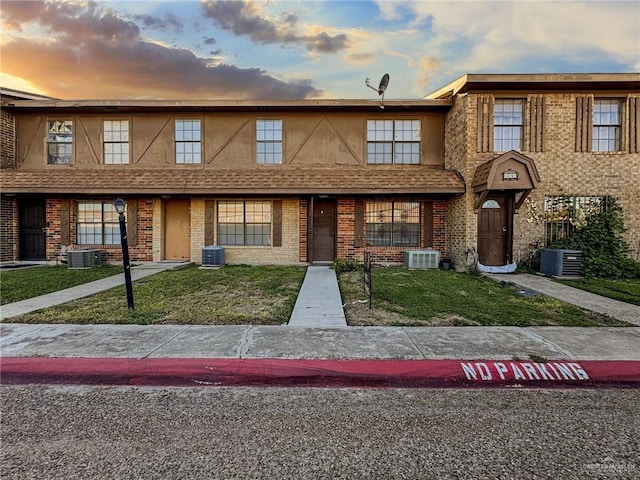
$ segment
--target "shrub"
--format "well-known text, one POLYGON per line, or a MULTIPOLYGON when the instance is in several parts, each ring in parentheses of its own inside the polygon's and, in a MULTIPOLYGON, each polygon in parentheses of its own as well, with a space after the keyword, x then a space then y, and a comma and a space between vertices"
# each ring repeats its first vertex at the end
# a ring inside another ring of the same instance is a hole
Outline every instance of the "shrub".
POLYGON ((345 272, 355 271, 363 268, 363 264, 354 258, 349 258, 345 259, 337 259, 332 263, 331 267, 338 275, 345 272))
POLYGON ((640 278, 640 264, 627 256, 629 248, 622 236, 625 231, 623 220, 623 211, 614 198, 607 198, 607 208, 590 214, 583 225, 576 229, 566 238, 558 240, 549 245, 550 248, 562 248, 580 250, 584 251, 584 257, 582 269, 585 276, 612 278, 640 278))

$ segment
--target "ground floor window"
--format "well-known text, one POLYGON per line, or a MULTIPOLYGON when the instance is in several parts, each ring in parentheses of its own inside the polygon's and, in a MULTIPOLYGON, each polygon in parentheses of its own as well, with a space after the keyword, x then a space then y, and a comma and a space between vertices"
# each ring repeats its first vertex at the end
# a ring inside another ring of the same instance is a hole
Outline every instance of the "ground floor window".
POLYGON ((366 236, 367 244, 371 246, 399 246, 418 247, 420 243, 420 203, 408 201, 368 201, 366 205, 366 236))
POLYGON ((218 206, 218 245, 270 246, 271 218, 271 203, 267 201, 219 201, 218 206))
POLYGON ((606 210, 607 206, 607 197, 599 196, 571 196, 564 195, 560 196, 545 196, 545 245, 549 245, 556 241, 566 238, 576 229, 583 225, 589 215, 606 210))
POLYGON ((104 202, 79 201, 77 205, 78 206, 77 225, 77 238, 76 243, 80 245, 113 245, 119 243, 119 226, 118 215, 112 203, 104 202))

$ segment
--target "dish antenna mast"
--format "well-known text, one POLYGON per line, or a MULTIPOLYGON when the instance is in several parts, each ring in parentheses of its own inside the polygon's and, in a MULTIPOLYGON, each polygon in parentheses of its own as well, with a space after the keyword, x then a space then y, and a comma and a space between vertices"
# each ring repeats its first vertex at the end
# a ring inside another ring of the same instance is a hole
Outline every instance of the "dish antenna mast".
POLYGON ((377 89, 370 85, 370 79, 368 78, 365 79, 366 86, 377 92, 381 97, 380 104, 380 108, 384 110, 383 100, 384 102, 384 94, 389 82, 389 74, 385 73, 380 81, 379 85, 377 89))

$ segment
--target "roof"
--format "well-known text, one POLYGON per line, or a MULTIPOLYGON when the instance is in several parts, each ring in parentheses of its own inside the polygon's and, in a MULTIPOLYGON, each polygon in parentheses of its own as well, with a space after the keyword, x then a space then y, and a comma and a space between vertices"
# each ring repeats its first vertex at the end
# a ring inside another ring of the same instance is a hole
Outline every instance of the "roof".
POLYGON ((452 99, 427 99, 385 100, 383 105, 379 100, 346 99, 334 100, 231 100, 67 100, 43 99, 17 100, 6 100, 3 107, 17 113, 33 113, 40 114, 44 112, 51 114, 73 111, 80 113, 136 113, 169 112, 191 113, 198 112, 257 112, 261 113, 278 112, 299 112, 303 111, 322 112, 354 112, 367 111, 380 112, 435 111, 446 111, 452 107, 452 99))
POLYGON ((4 102, 9 102, 12 100, 50 100, 53 98, 51 97, 39 94, 18 90, 5 87, 0 87, 0 95, 4 104, 4 102))
POLYGON ((3 170, 0 179, 2 193, 119 195, 128 194, 161 195, 165 194, 182 195, 276 195, 342 194, 357 195, 430 194, 455 195, 465 193, 465 183, 455 172, 443 168, 407 165, 390 167, 380 166, 325 168, 298 168, 283 166, 263 166, 247 169, 197 168, 192 167, 164 169, 136 169, 118 166, 99 169, 81 169, 59 166, 37 171, 13 170, 3 170))
POLYGON ((560 91, 573 90, 587 90, 591 91, 608 90, 628 90, 640 92, 640 73, 572 73, 550 74, 467 74, 460 77, 424 97, 424 99, 449 99, 458 94, 463 94, 472 91, 502 91, 525 90, 541 91, 548 90, 560 91))

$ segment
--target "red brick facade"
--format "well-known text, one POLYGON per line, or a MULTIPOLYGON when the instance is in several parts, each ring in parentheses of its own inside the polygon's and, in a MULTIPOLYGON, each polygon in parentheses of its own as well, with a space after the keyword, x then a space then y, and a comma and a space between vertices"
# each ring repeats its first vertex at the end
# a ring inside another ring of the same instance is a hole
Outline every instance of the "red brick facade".
MULTIPOLYGON (((76 249, 98 249, 102 251, 102 262, 122 262, 121 244, 109 245, 77 244, 77 205, 75 201, 68 201, 58 198, 51 198, 46 201, 47 228, 46 237, 46 260, 51 261, 60 261, 64 259, 63 246, 65 251, 76 249), (66 205, 69 205, 69 244, 63 244, 62 213, 66 205)), ((131 261, 144 262, 153 261, 153 199, 141 199, 135 201, 137 206, 137 218, 133 222, 128 220, 128 229, 133 225, 136 230, 128 233, 129 239, 136 238, 135 242, 129 242, 129 250, 131 261)), ((113 199, 91 199, 97 202, 109 202, 113 199)))

